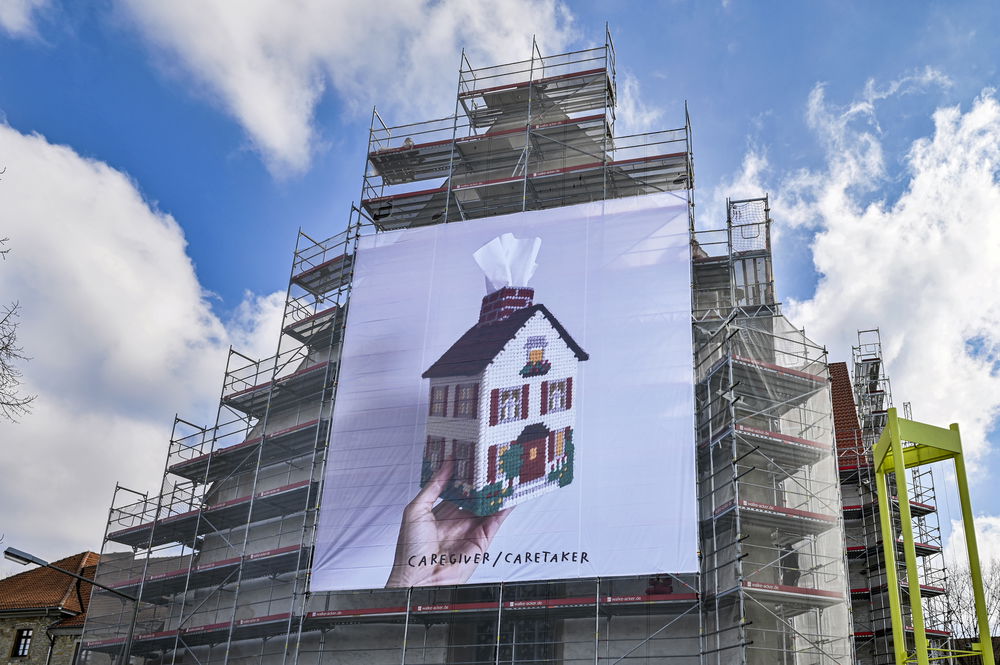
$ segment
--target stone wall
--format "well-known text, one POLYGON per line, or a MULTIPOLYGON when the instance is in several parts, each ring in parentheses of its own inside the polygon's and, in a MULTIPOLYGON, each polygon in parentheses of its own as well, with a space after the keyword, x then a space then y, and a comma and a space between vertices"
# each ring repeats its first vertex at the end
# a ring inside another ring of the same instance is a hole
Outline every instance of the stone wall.
POLYGON ((59 617, 41 616, 42 617, 0 618, 0 665, 47 665, 71 665, 79 635, 55 635, 53 645, 46 630, 59 617), (27 657, 11 657, 16 634, 19 629, 33 629, 32 637, 27 657), (49 660, 49 652, 50 644, 52 644, 51 660, 49 660))

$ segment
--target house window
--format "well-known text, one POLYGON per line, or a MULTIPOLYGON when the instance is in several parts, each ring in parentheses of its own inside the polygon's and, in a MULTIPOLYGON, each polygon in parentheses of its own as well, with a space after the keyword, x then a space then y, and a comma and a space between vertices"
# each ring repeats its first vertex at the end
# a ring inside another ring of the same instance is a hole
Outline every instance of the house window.
POLYGON ((545 348, 548 344, 544 336, 532 336, 527 339, 525 344, 526 354, 526 365, 520 370, 520 375, 525 377, 545 375, 551 367, 551 362, 545 359, 545 348))
POLYGON ((547 342, 543 336, 530 336, 526 341, 525 347, 527 351, 527 361, 534 363, 541 362, 544 358, 544 352, 547 342))
POLYGON ((430 408, 429 415, 439 417, 447 417, 448 391, 448 385, 442 386, 432 386, 430 396, 430 408))
POLYGON ((421 484, 426 483, 443 464, 445 457, 445 452, 446 440, 442 437, 428 436, 425 448, 423 466, 421 476, 421 484))
POLYGON ((470 485, 474 484, 475 479, 473 454, 474 456, 474 444, 467 441, 453 440, 453 451, 454 465, 453 478, 458 482, 470 485))
POLYGON ((491 476, 490 481, 494 482, 497 478, 502 479, 504 478, 504 463, 505 455, 509 449, 509 444, 501 444, 496 447, 495 456, 495 460, 496 469, 495 473, 491 476))
POLYGON ((18 629, 15 634, 15 637, 11 654, 11 658, 23 657, 27 658, 31 642, 33 631, 32 629, 18 629))
POLYGON ((494 397, 496 397, 497 407, 497 416, 496 421, 500 423, 506 423, 524 419, 526 416, 527 396, 527 386, 519 386, 494 391, 494 397))
POLYGON ((501 622, 498 641, 496 622, 484 622, 477 625, 476 648, 476 663, 532 663, 543 665, 561 662, 559 648, 561 640, 557 638, 556 621, 547 619, 529 619, 525 620, 506 620, 501 622))
POLYGON ((572 405, 572 378, 545 382, 542 385, 542 413, 556 412, 568 410, 572 405))
POLYGON ((469 384, 460 384, 456 386, 456 392, 454 408, 454 418, 475 419, 478 415, 478 384, 471 383, 469 384))
POLYGON ((560 430, 555 433, 555 457, 558 458, 562 457, 565 453, 565 431, 560 430))

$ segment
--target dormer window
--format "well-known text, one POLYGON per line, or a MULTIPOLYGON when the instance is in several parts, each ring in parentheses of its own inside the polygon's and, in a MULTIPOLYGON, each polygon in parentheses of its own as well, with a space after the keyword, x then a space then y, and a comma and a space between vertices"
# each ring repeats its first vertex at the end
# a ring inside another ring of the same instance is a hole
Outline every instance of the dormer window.
POLYGON ((520 370, 520 375, 524 377, 545 375, 551 367, 551 362, 545 358, 545 352, 548 342, 544 336, 532 336, 527 339, 525 344, 526 354, 526 365, 520 370))
POLYGON ((527 338, 525 345, 528 357, 528 362, 541 362, 544 358, 544 351, 547 346, 547 342, 544 336, 532 336, 527 338))

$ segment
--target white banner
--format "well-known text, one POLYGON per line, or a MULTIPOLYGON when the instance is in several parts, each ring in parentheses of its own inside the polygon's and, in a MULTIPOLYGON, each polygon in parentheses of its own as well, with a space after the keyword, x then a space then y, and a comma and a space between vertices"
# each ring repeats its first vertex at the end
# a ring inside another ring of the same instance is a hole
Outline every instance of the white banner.
POLYGON ((318 591, 697 571, 690 284, 687 201, 674 194, 657 194, 380 234, 363 238, 358 249, 322 501, 311 589, 318 591))

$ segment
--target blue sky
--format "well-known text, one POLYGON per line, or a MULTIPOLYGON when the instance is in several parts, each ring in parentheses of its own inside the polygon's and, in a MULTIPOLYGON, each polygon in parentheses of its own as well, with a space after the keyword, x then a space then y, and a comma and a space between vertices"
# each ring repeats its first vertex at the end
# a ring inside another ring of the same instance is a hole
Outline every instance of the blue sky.
POLYGON ((546 53, 585 47, 601 42, 608 21, 618 53, 619 133, 681 126, 685 100, 692 114, 699 220, 714 226, 726 196, 772 194, 778 288, 794 320, 830 349, 832 360, 847 358, 856 329, 882 325, 897 403, 912 400, 917 418, 960 422, 980 465, 975 500, 990 539, 1000 532, 1000 495, 989 488, 1000 466, 990 448, 1000 389, 993 361, 1000 347, 1000 285, 991 267, 1000 256, 997 218, 1000 111, 996 101, 1000 8, 996 3, 691 2, 389 1, 379 3, 187 2, 0 0, 0 167, 0 237, 10 236, 13 252, 0 267, 0 301, 21 301, 28 388, 39 395, 34 413, 17 425, 0 425, 2 477, 19 479, 0 487, 0 528, 9 542, 53 556, 72 550, 96 549, 115 480, 145 490, 156 487, 173 414, 210 421, 229 343, 261 356, 274 349, 279 295, 286 283, 297 227, 318 238, 339 232, 360 189, 371 104, 393 125, 451 114, 461 48, 477 66, 527 57, 533 33, 546 53), (48 484, 85 497, 68 512, 60 499, 27 500, 31 488, 48 484), (44 462, 23 462, 12 451, 30 445, 44 462), (38 527, 42 515, 58 514, 58 533, 38 527))

